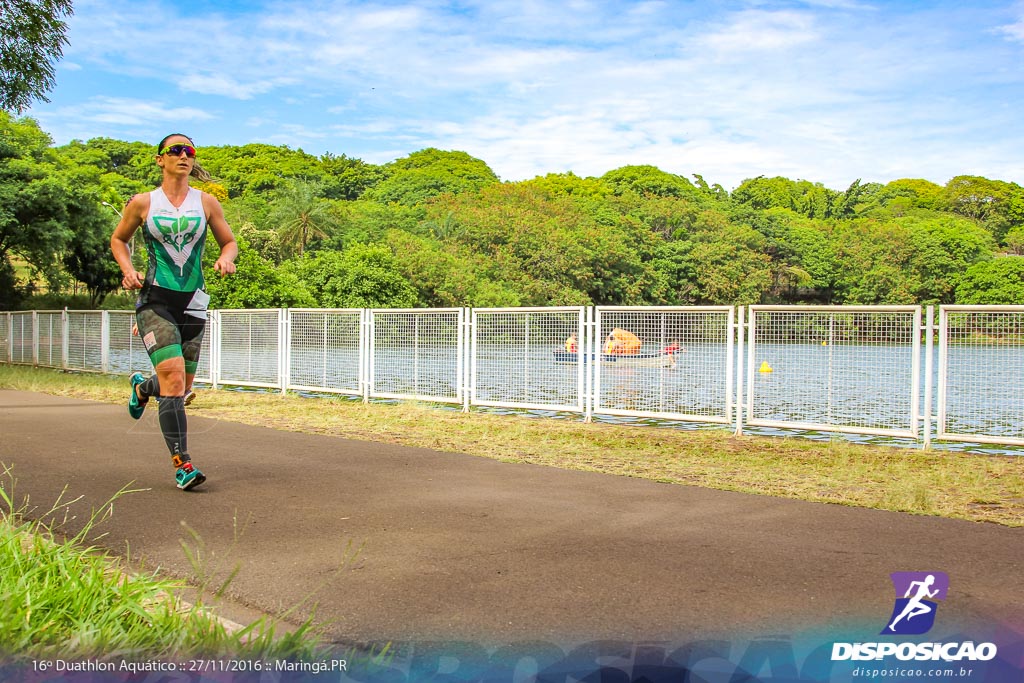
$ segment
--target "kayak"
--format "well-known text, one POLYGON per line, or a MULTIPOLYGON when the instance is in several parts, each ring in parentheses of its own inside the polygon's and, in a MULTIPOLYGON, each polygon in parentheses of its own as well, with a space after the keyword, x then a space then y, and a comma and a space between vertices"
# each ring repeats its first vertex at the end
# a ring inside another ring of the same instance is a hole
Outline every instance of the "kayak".
MULTIPOLYGON (((672 353, 660 353, 618 354, 600 354, 600 363, 605 364, 613 364, 628 367, 675 367, 675 359, 672 353)), ((560 350, 553 350, 555 363, 577 363, 581 354, 560 350)), ((584 362, 591 362, 594 358, 594 354, 584 355, 584 362)))

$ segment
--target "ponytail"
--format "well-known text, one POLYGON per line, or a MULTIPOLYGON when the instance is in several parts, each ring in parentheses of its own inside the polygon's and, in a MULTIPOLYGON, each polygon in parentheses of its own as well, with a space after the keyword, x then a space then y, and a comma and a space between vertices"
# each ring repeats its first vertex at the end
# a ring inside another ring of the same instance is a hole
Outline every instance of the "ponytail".
POLYGON ((212 181, 212 175, 197 162, 195 162, 189 176, 196 178, 199 182, 208 183, 212 181))

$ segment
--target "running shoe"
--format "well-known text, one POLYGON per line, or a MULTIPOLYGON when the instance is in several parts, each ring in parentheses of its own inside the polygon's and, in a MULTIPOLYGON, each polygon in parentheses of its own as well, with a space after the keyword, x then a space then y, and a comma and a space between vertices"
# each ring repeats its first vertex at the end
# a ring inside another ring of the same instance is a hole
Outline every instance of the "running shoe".
POLYGON ((184 396, 184 405, 189 406, 193 401, 196 397, 196 393, 191 390, 184 396))
POLYGON ((148 400, 141 400, 136 391, 136 387, 147 380, 141 372, 134 372, 130 378, 131 392, 128 404, 128 411, 131 417, 137 420, 141 418, 145 409, 148 400))
POLYGON ((186 462, 176 470, 175 477, 178 488, 187 491, 203 483, 206 479, 205 475, 190 462, 186 462))

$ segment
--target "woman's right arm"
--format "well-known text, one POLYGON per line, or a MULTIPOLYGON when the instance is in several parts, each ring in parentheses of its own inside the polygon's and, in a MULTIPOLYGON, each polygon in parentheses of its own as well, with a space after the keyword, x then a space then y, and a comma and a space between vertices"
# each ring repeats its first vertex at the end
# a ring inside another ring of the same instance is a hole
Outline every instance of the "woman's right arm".
POLYGON ((111 251, 123 274, 122 286, 128 290, 141 289, 145 275, 137 271, 132 263, 129 243, 135 232, 145 219, 149 208, 149 193, 143 193, 132 198, 125 207, 120 220, 113 232, 110 243, 111 251))

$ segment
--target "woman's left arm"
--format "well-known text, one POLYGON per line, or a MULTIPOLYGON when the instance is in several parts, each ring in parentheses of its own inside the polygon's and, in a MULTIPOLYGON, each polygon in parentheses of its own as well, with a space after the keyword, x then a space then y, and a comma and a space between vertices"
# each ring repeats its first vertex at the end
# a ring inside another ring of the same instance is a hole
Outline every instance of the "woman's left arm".
POLYGON ((222 276, 236 272, 235 262, 238 254, 238 247, 230 227, 225 219, 223 208, 218 200, 208 193, 203 193, 203 202, 207 217, 208 224, 221 250, 220 255, 214 265, 214 270, 222 276))

